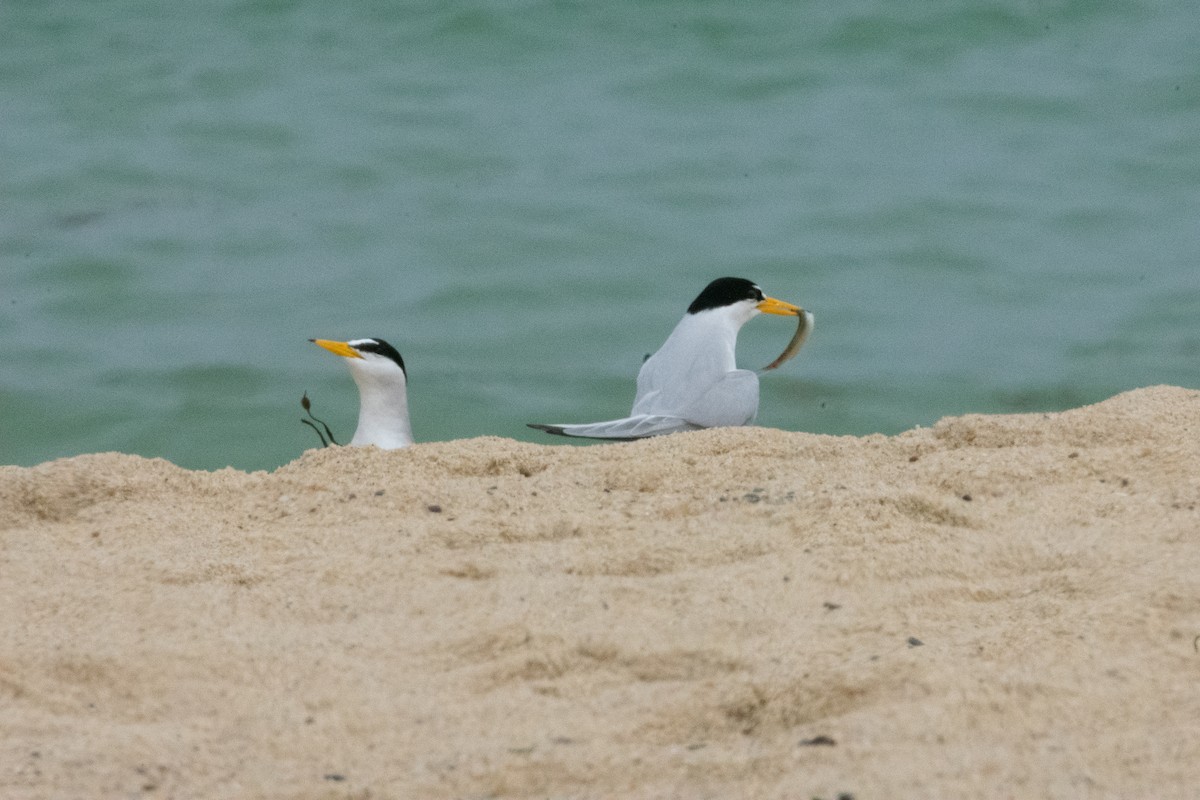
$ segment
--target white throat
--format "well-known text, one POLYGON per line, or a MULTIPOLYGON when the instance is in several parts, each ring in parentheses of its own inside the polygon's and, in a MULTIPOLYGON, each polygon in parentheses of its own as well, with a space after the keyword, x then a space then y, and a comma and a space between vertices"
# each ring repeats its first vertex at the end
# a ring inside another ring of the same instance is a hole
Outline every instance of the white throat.
POLYGON ((396 449, 413 444, 408 408, 405 375, 393 362, 369 357, 365 359, 352 359, 348 361, 360 395, 359 423, 350 445, 375 445, 384 449, 396 449))

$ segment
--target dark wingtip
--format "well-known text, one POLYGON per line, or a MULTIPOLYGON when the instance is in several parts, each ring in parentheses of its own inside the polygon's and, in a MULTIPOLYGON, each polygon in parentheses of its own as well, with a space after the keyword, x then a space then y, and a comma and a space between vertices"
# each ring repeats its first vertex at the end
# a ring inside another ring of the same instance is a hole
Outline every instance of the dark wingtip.
POLYGON ((527 423, 527 426, 533 429, 540 430, 554 435, 567 436, 563 427, 552 425, 531 423, 527 423))

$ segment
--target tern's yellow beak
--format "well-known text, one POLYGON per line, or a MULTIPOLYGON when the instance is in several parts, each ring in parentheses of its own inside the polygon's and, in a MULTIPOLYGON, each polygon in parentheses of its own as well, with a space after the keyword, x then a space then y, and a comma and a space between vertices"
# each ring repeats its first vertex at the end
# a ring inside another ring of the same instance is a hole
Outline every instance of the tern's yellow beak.
POLYGON ((799 316, 803 313, 802 309, 792 304, 770 297, 766 297, 756 305, 757 310, 764 313, 789 316, 799 316))
POLYGON ((350 358, 364 358, 361 354, 347 343, 335 341, 319 339, 310 339, 311 342, 337 355, 350 358))

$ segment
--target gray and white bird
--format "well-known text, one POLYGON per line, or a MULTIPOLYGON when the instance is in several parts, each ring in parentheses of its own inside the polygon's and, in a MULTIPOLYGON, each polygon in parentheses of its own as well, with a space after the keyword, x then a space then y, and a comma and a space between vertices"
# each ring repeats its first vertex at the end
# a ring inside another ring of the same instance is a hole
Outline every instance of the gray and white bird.
POLYGON ((402 448, 413 444, 407 398, 407 373, 402 357, 390 344, 380 338, 364 338, 343 342, 320 339, 310 339, 314 344, 345 358, 359 390, 360 406, 357 429, 349 445, 374 445, 384 449, 402 448))
POLYGON ((727 277, 712 281, 696 298, 661 348, 644 362, 637 377, 637 392, 629 417, 587 424, 528 424, 533 428, 559 435, 589 438, 627 440, 713 427, 750 425, 756 419, 759 401, 759 379, 755 371, 736 368, 735 351, 737 335, 742 325, 760 313, 803 317, 802 331, 788 348, 792 354, 813 326, 813 315, 797 306, 765 295, 756 284, 746 279, 727 277))

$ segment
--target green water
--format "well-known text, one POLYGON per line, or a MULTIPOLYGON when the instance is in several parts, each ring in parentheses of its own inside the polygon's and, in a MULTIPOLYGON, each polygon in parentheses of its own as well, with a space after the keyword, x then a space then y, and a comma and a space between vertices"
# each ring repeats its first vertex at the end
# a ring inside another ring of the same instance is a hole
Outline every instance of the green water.
MULTIPOLYGON (((23 2, 0 3, 0 338, 0 463, 28 464, 88 451, 115 450, 165 457, 189 468, 275 468, 318 442, 299 422, 302 391, 345 439, 353 430, 357 395, 344 365, 306 339, 383 336, 406 356, 416 438, 436 440, 491 434, 557 444, 523 423, 588 421, 625 415, 643 354, 655 350, 708 279, 736 274, 816 313, 816 330, 798 359, 763 380, 760 425, 830 433, 896 432, 949 414, 1063 409, 1154 382, 1197 386, 1200 363, 1200 20, 1190 2, 519 3, 23 2)), ((745 327, 738 352, 744 366, 765 365, 791 337, 791 322, 766 316, 745 327)))

